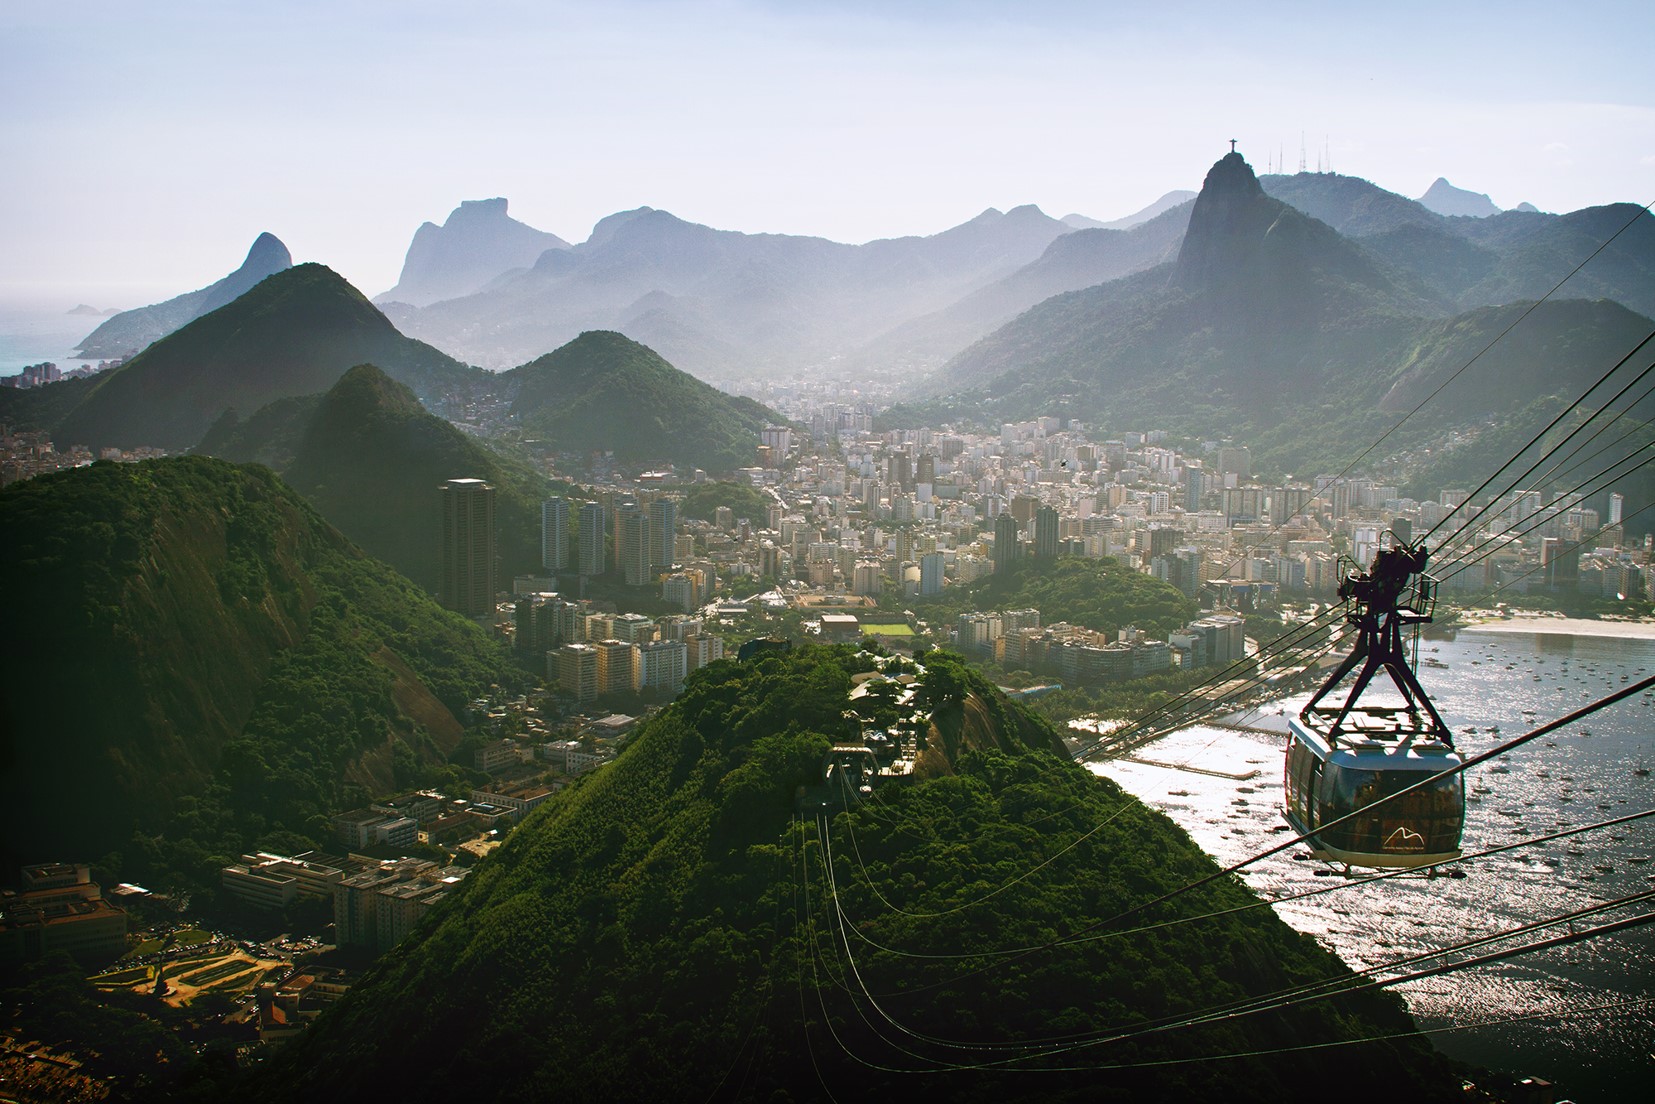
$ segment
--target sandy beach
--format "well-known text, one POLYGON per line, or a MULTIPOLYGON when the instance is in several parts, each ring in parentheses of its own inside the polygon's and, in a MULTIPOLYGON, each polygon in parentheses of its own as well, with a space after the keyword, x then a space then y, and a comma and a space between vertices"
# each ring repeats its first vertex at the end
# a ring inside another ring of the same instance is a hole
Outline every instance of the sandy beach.
POLYGON ((1521 633, 1549 633, 1588 636, 1606 636, 1639 639, 1655 639, 1655 620, 1614 620, 1578 619, 1544 613, 1518 613, 1508 618, 1490 615, 1466 622, 1459 631, 1472 632, 1521 633))

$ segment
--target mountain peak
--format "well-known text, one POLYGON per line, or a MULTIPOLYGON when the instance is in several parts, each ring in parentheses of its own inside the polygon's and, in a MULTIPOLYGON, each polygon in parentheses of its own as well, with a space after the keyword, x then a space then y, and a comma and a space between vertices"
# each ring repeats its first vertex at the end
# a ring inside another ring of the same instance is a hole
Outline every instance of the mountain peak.
POLYGON ((1239 153, 1231 151, 1212 166, 1195 201, 1187 233, 1176 263, 1176 281, 1186 287, 1206 286, 1236 277, 1238 260, 1256 248, 1284 206, 1265 194, 1252 168, 1239 153))
POLYGON ((255 240, 238 271, 261 270, 263 275, 269 275, 292 266, 291 254, 283 242, 270 232, 261 232, 255 240))
POLYGON ((84 357, 132 356, 188 323, 228 304, 268 277, 292 267, 291 255, 285 245, 271 233, 263 232, 255 240, 239 268, 212 284, 161 303, 114 314, 81 342, 77 352, 84 357))
POLYGON ((508 270, 530 267, 547 250, 570 248, 569 243, 555 235, 534 228, 508 216, 508 199, 498 197, 462 201, 440 227, 428 221, 418 228, 408 250, 397 286, 377 298, 382 302, 399 301, 418 307, 475 293, 508 270))
POLYGON ((1239 152, 1232 151, 1218 160, 1211 168, 1206 176, 1198 199, 1213 195, 1227 194, 1253 196, 1264 194, 1254 171, 1239 152))
POLYGON ((1455 187, 1444 177, 1438 177, 1419 200, 1422 205, 1440 215, 1449 216, 1487 217, 1499 213, 1499 209, 1487 194, 1473 192, 1455 187))
POLYGON ((445 225, 453 224, 457 220, 506 218, 508 209, 508 199, 501 197, 472 200, 463 200, 457 208, 450 215, 445 225))

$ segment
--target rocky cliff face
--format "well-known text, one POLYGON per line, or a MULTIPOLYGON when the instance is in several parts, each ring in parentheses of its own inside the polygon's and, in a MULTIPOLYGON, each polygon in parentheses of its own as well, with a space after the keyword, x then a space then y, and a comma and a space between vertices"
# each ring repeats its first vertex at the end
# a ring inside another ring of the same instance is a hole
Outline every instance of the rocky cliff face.
POLYGON ((420 306, 473 294, 506 272, 531 267, 546 250, 569 249, 569 244, 554 234, 541 231, 509 217, 506 198, 463 201, 440 227, 428 221, 419 227, 409 248, 397 286, 378 298, 385 302, 399 302, 420 306))

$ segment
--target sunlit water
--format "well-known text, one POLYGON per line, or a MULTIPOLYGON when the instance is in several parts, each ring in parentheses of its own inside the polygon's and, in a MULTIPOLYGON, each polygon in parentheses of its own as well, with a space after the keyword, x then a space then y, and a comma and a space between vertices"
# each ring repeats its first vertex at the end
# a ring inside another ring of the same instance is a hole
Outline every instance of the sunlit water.
MULTIPOLYGON (((1655 929, 1654 925, 1398 986, 1423 1029, 1456 1028, 1432 1036, 1447 1054, 1499 1069, 1548 1078, 1579 1101, 1643 1098, 1655 1061, 1655 929), (1648 1001, 1594 1012, 1595 1006, 1648 1001), (1545 1018, 1500 1023, 1540 1012, 1545 1018)), ((1655 818, 1466 863, 1464 880, 1407 876, 1276 906, 1285 921, 1325 942, 1357 970, 1655 887, 1655 818)), ((1655 774, 1638 775, 1638 768, 1655 768, 1655 696, 1646 692, 1524 746, 1467 774, 1467 854, 1655 807, 1655 774)), ((1468 758, 1655 672, 1655 640, 1467 631, 1454 642, 1425 642, 1419 675, 1468 758)), ((1095 767, 1176 820, 1223 865, 1232 864, 1289 839, 1280 812, 1284 738, 1199 726, 1170 736, 1138 752, 1140 757, 1238 775, 1257 770, 1256 778, 1236 780, 1120 761, 1095 767)), ((1335 883, 1286 851, 1247 868, 1243 875, 1253 888, 1271 899, 1335 883)), ((1245 724, 1281 730, 1306 699, 1301 693, 1237 718, 1245 724)), ((1583 928, 1651 909, 1649 902, 1580 924, 1583 928)))

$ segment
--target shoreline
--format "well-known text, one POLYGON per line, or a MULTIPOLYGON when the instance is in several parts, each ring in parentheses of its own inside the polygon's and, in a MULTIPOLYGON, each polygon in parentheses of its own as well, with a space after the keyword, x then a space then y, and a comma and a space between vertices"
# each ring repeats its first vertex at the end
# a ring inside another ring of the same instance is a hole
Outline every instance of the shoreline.
POLYGON ((1462 632, 1514 633, 1609 637, 1632 639, 1655 640, 1655 620, 1608 620, 1571 618, 1558 614, 1536 613, 1517 613, 1510 617, 1491 616, 1467 621, 1457 629, 1462 632))

